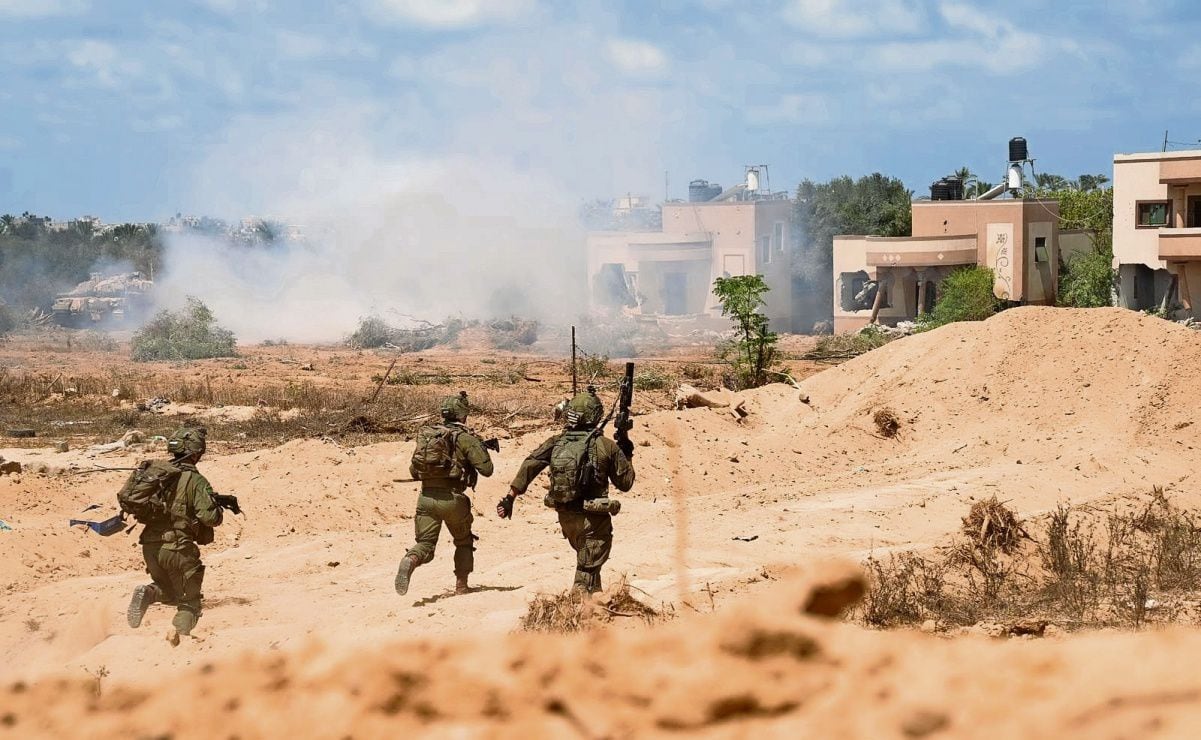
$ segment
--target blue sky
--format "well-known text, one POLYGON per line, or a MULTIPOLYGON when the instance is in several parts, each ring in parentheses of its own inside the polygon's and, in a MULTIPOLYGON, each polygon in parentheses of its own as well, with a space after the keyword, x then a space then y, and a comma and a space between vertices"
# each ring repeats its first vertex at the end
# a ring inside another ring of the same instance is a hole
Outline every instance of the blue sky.
POLYGON ((675 198, 698 176, 730 185, 748 163, 769 163, 774 188, 792 188, 801 179, 880 171, 900 177, 915 191, 964 163, 991 180, 1000 179, 1007 138, 1025 135, 1041 170, 1069 175, 1109 171, 1113 152, 1158 149, 1166 128, 1175 142, 1201 138, 1201 12, 1190 1, 1060 2, 1013 0, 1004 4, 931 0, 679 0, 569 3, 544 0, 343 0, 335 2, 252 0, 0 0, 0 211, 99 216, 107 220, 153 220, 181 211, 233 216, 283 210, 298 182, 310 198, 327 190, 346 193, 349 181, 370 191, 373 178, 417 177, 428 167, 435 187, 454 187, 455 172, 477 170, 500 196, 514 177, 576 200, 630 191, 662 196, 666 170, 675 198))

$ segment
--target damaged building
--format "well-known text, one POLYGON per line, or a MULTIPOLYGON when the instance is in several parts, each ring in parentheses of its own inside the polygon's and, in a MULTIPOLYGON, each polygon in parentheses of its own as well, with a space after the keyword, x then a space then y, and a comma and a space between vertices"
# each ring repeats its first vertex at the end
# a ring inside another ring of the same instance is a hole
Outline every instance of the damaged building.
POLYGON ((917 200, 911 204, 912 228, 910 237, 835 236, 833 248, 833 311, 835 332, 855 331, 873 322, 891 325, 912 320, 933 309, 942 280, 953 271, 967 266, 984 266, 994 270, 994 295, 1013 304, 1055 305, 1062 253, 1086 248, 1089 239, 1083 231, 1060 232, 1058 201, 1023 197, 997 198, 1006 192, 1017 197, 1023 190, 1022 165, 1028 162, 1024 138, 1010 141, 1010 164, 1007 180, 975 198, 965 199, 963 183, 951 177, 933 183, 929 200, 917 200))
POLYGON ((1136 310, 1155 310, 1181 318, 1201 318, 1201 150, 1114 155, 1114 180, 1113 265, 1117 273, 1117 296, 1119 305, 1136 310))
POLYGON ((770 288, 764 310, 775 330, 788 331, 791 323, 792 202, 786 193, 770 191, 766 166, 753 166, 746 169, 744 181, 726 190, 702 180, 691 182, 688 201, 666 201, 661 207, 661 226, 655 230, 597 230, 587 235, 588 278, 590 306, 601 309, 623 309, 635 314, 669 316, 720 316, 720 306, 711 289, 716 277, 762 274, 770 288))

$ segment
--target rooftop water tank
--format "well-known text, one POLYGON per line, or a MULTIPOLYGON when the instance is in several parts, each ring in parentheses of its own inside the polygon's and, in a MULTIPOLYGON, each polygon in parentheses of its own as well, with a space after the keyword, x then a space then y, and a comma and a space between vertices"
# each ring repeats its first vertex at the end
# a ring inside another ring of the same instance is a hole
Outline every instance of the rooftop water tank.
POLYGON ((1028 155, 1027 142, 1023 137, 1015 137, 1008 142, 1009 162, 1021 162, 1029 159, 1028 155))

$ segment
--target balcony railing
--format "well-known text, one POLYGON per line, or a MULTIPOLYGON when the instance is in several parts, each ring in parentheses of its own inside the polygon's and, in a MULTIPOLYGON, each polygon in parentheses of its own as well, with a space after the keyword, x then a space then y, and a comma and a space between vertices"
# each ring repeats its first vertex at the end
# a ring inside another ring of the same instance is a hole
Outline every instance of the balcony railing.
POLYGON ((1158 243, 1159 259, 1166 261, 1201 261, 1201 228, 1165 228, 1159 230, 1158 243))

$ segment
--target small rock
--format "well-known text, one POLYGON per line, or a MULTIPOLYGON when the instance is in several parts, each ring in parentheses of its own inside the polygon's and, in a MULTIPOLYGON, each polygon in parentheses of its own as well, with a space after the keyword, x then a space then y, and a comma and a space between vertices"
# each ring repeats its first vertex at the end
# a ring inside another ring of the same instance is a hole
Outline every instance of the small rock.
POLYGON ((62 441, 55 444, 55 451, 59 453, 65 453, 69 451, 69 447, 68 442, 62 441))
POLYGON ((935 633, 937 630, 937 622, 932 619, 927 619, 922 624, 920 628, 921 632, 929 634, 935 633))
POLYGON ((303 371, 314 371, 315 368, 312 362, 301 365, 300 369, 303 371))
POLYGON ((902 722, 901 729, 903 734, 908 737, 921 738, 940 731, 949 726, 949 720, 945 713, 929 710, 917 710, 902 722))
POLYGON ((728 458, 729 461, 734 463, 738 463, 739 459, 737 455, 730 455, 728 458))
POLYGON ((16 461, 7 461, 0 464, 0 475, 18 474, 22 472, 22 467, 20 463, 16 461))

